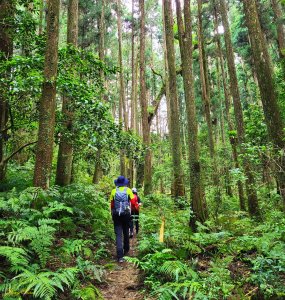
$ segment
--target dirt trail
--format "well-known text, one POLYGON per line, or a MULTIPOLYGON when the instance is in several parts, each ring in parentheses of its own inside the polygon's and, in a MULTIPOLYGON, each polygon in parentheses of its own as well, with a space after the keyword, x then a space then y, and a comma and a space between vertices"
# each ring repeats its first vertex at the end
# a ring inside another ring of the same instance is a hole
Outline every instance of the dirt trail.
MULTIPOLYGON (((100 289, 105 300, 142 300, 143 296, 139 292, 139 278, 138 280, 139 271, 134 265, 127 262, 122 263, 117 263, 115 269, 108 271, 107 276, 107 285, 100 289)), ((129 256, 136 256, 136 252, 137 242, 136 238, 132 238, 134 239, 130 239, 130 249, 129 256)))

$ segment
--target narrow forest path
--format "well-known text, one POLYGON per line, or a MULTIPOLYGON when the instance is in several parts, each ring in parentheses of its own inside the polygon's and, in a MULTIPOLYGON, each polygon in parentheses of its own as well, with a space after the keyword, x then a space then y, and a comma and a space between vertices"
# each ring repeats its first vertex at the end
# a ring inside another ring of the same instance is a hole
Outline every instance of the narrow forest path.
MULTIPOLYGON (((106 278, 107 282, 105 286, 100 289, 105 300, 122 300, 120 299, 129 300, 142 300, 143 298, 140 292, 139 271, 133 264, 126 262, 122 263, 118 263, 114 269, 107 271, 107 275, 106 278)), ((136 238, 132 238, 134 239, 130 239, 130 249, 129 256, 134 257, 137 253, 137 246, 138 242, 136 238)), ((115 254, 115 246, 113 250, 115 254)))

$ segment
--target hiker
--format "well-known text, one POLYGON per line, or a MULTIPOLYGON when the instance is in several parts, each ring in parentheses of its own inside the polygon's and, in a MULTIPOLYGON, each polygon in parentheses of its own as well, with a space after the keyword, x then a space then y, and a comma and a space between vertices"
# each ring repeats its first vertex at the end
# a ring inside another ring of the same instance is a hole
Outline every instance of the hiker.
POLYGON ((141 203, 141 201, 137 193, 137 189, 136 188, 132 188, 132 191, 134 195, 134 197, 135 198, 131 199, 131 212, 130 231, 130 238, 134 237, 133 236, 134 226, 135 223, 136 230, 136 234, 138 234, 139 228, 139 211, 141 203))
POLYGON ((116 244, 117 258, 118 262, 124 262, 123 256, 129 252, 129 229, 131 212, 130 207, 130 200, 134 198, 134 194, 130 188, 128 188, 129 181, 123 176, 119 176, 114 182, 116 188, 112 190, 110 197, 111 203, 111 207, 112 217, 114 224, 114 228, 116 236, 116 244))

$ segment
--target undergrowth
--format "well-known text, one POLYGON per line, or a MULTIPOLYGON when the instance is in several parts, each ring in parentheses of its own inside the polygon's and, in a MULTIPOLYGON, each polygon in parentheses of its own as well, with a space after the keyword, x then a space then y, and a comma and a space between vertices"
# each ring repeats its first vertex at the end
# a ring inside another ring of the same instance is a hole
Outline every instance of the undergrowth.
POLYGON ((150 294, 152 298, 162 300, 179 299, 285 299, 285 217, 283 212, 271 209, 264 216, 263 221, 258 223, 249 218, 245 212, 228 211, 203 224, 198 224, 198 231, 194 233, 189 229, 189 209, 179 210, 172 199, 163 195, 152 195, 144 200, 144 206, 140 219, 142 230, 139 247, 139 257, 127 259, 142 270, 143 278, 146 288, 146 294, 150 294), (159 243, 159 231, 163 218, 165 219, 165 226, 164 243, 159 243))
POLYGON ((106 245, 113 236, 113 231, 110 223, 109 204, 104 195, 97 191, 96 187, 77 184, 64 188, 54 187, 46 191, 36 188, 27 188, 20 192, 15 189, 1 193, 0 202, 0 298, 5 300, 36 299, 102 299, 97 285, 104 281, 105 271, 98 261, 105 258, 109 255, 106 245))

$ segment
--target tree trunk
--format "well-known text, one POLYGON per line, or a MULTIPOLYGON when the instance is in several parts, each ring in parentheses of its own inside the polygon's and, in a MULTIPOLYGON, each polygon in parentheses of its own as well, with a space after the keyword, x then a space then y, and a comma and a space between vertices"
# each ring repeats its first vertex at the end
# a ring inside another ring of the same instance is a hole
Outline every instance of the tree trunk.
MULTIPOLYGON (((7 0, 2 0, 0 3, 0 51, 1 55, 0 58, 0 62, 7 60, 11 58, 13 54, 13 27, 11 26, 12 22, 10 20, 14 18, 14 14, 15 6, 13 1, 7 0)), ((5 151, 5 142, 8 138, 7 132, 8 114, 8 103, 6 102, 5 95, 9 87, 1 82, 0 89, 0 135, 1 133, 0 142, 0 162, 4 159, 5 151)), ((5 179, 6 171, 6 165, 0 165, 0 182, 5 179)))
POLYGON ((44 12, 44 0, 40 0, 39 15, 39 34, 40 36, 43 32, 43 28, 44 12))
POLYGON ((185 195, 185 191, 184 187, 182 170, 181 163, 181 147, 180 128, 179 117, 178 104, 177 89, 176 78, 175 55, 174 43, 173 24, 173 17, 172 13, 171 0, 164 0, 164 8, 165 30, 167 53, 168 70, 169 80, 170 106, 170 130, 171 128, 170 134, 172 155, 173 167, 173 196, 176 198, 185 195))
POLYGON ((280 112, 280 108, 278 107, 277 96, 271 64, 266 42, 262 31, 260 25, 257 12, 256 2, 253 0, 243 0, 244 10, 246 18, 246 23, 248 28, 251 45, 258 82, 267 128, 270 138, 275 147, 276 155, 279 156, 277 166, 277 175, 279 183, 280 193, 283 199, 285 209, 285 158, 284 151, 285 145, 283 128, 284 128, 280 112))
MULTIPOLYGON (((61 186, 65 186, 70 184, 71 180, 72 164, 73 156, 73 150, 72 135, 74 114, 73 110, 74 100, 64 95, 63 100, 62 114, 64 119, 62 136, 59 144, 58 159, 57 163, 56 184, 61 186)), ((78 39, 78 0, 69 0, 68 7, 68 13, 67 36, 67 44, 77 47, 78 39)))
MULTIPOLYGON (((121 0, 117 0, 117 20, 118 40, 118 44, 119 48, 118 55, 118 59, 120 70, 119 78, 120 86, 120 90, 119 111, 119 121, 125 125, 123 127, 126 131, 128 128, 128 119, 125 104, 125 92, 124 75, 124 71, 122 57, 122 34, 121 13, 121 0)), ((127 177, 126 170, 125 155, 125 151, 122 149, 120 151, 120 174, 127 177)))
POLYGON ((53 153, 54 135, 55 119, 56 97, 56 84, 58 61, 58 50, 59 28, 59 18, 60 0, 48 0, 47 19, 47 40, 45 56, 44 71, 44 81, 42 89, 42 94, 39 111, 40 112, 39 121, 38 140, 34 173, 34 185, 45 189, 49 187, 53 153))
POLYGON ((124 126, 125 130, 128 130, 128 116, 126 107, 125 90, 124 75, 124 71, 122 57, 122 31, 121 10, 121 0, 117 0, 117 19, 118 39, 118 45, 119 47, 118 56, 120 71, 120 76, 119 74, 120 82, 120 100, 121 98, 120 104, 121 102, 122 119, 124 119, 124 126))
POLYGON ((274 14, 274 17, 277 29, 277 38, 279 54, 280 58, 285 58, 285 31, 283 21, 284 16, 280 2, 280 0, 271 0, 273 10, 274 14))
POLYGON ((145 68, 145 11, 144 0, 139 0, 139 4, 141 16, 140 21, 140 101, 141 109, 142 123, 143 141, 146 148, 145 153, 144 176, 144 194, 147 195, 151 193, 152 189, 152 181, 151 158, 151 151, 150 146, 151 142, 150 135, 150 128, 148 120, 148 102, 146 96, 145 68))
MULTIPOLYGON (((231 39, 231 34, 227 15, 226 4, 225 0, 220 0, 220 7, 223 25, 225 32, 224 34, 225 38, 226 52, 230 78, 230 86, 231 92, 233 99, 235 118, 237 133, 238 141, 241 153, 245 154, 243 147, 244 139, 245 135, 244 128, 243 113, 241 103, 236 70, 234 58, 234 54, 231 39)), ((247 178, 246 181, 246 188, 248 200, 248 204, 249 212, 251 216, 259 216, 260 212, 259 213, 258 200, 255 185, 255 181, 252 173, 251 166, 248 160, 244 154, 243 156, 243 165, 245 174, 247 178)))
POLYGON ((189 0, 184 0, 184 17, 185 27, 183 21, 180 0, 176 0, 176 4, 178 25, 179 41, 182 65, 182 72, 185 95, 185 100, 187 112, 188 132, 188 146, 189 158, 190 180, 191 207, 193 212, 193 216, 190 216, 190 225, 194 231, 196 228, 196 221, 204 222, 207 216, 207 212, 201 175, 199 148, 198 139, 198 129, 196 111, 194 93, 193 65, 192 52, 193 47, 192 42, 192 26, 190 4, 189 0))
MULTIPOLYGON (((222 79, 224 92, 225 108, 225 116, 228 124, 228 128, 230 132, 231 132, 235 131, 234 127, 230 113, 231 100, 230 99, 231 97, 226 78, 226 74, 224 66, 224 59, 223 57, 221 43, 220 38, 218 34, 218 19, 216 6, 214 7, 215 11, 215 16, 214 20, 215 24, 215 29, 217 34, 216 38, 217 44, 218 55, 220 62, 222 79)), ((237 152, 237 144, 236 139, 235 137, 231 137, 231 135, 228 135, 230 141, 235 168, 239 169, 240 167, 237 152)), ((238 192, 240 205, 240 209, 242 210, 246 210, 245 204, 244 189, 243 184, 239 179, 237 183, 238 187, 238 192)), ((229 195, 232 196, 230 185, 228 187, 229 195)), ((228 173, 228 171, 225 172, 228 173)))
POLYGON ((204 42, 204 38, 202 24, 202 1, 198 0, 198 42, 199 54, 200 76, 202 93, 202 97, 204 105, 204 111, 206 119, 208 131, 208 138, 209 142, 210 156, 212 161, 213 169, 213 179, 215 187, 218 189, 216 197, 219 202, 221 198, 219 194, 219 184, 217 164, 216 162, 215 147, 212 125, 211 110, 211 106, 209 98, 209 85, 206 73, 205 67, 207 64, 205 56, 204 42))
MULTIPOLYGON (((105 0, 101 0, 101 13, 99 23, 99 59, 104 62, 105 56, 105 0)), ((93 177, 92 183, 97 184, 101 178, 103 174, 101 163, 101 156, 102 152, 101 145, 98 145, 98 149, 96 152, 95 165, 93 177)), ((102 82, 105 86, 105 79, 104 70, 100 68, 100 77, 102 82)), ((102 93, 101 95, 102 101, 104 98, 104 93, 102 93)))

